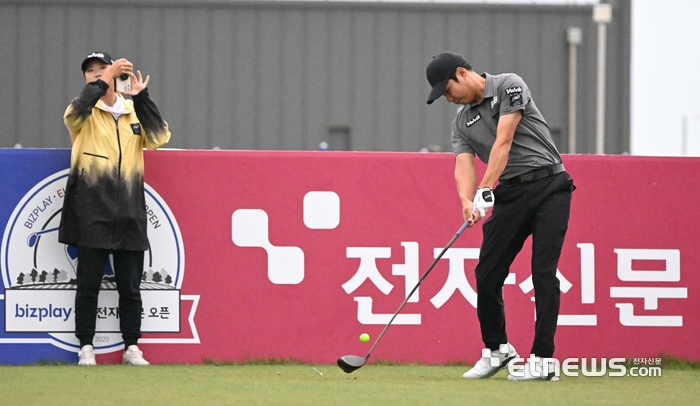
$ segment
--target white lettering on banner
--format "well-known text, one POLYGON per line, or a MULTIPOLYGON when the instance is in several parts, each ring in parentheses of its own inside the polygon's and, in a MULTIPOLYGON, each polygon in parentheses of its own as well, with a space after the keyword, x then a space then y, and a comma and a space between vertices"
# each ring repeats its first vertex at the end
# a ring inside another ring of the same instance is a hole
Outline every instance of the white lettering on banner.
MULTIPOLYGON (((594 315, 581 315, 559 314, 557 323, 558 325, 579 326, 592 326, 597 325, 597 317, 594 315)), ((557 268, 556 275, 560 282, 560 292, 567 293, 572 288, 572 284, 557 268)), ((534 287, 531 275, 518 285, 523 292, 524 293, 528 293, 534 290, 534 287)), ((582 291, 583 289, 583 284, 584 275, 582 272, 582 291)), ((531 297, 531 301, 535 301, 535 297, 531 297)), ((535 321, 536 319, 536 311, 535 313, 535 321)))
MULTIPOLYGON (((477 293, 467 279, 465 269, 465 260, 479 258, 479 248, 451 248, 442 256, 449 262, 449 271, 444 285, 430 300, 435 308, 440 308, 458 291, 475 309, 477 305, 477 293)), ((375 259, 391 257, 391 249, 387 247, 347 247, 346 258, 360 258, 360 263, 356 272, 342 287, 349 295, 368 279, 385 295, 389 295, 394 286, 382 276, 375 259)), ((657 281, 679 280, 681 270, 668 266, 665 271, 637 271, 632 269, 630 260, 649 259, 657 260, 664 259, 667 265, 680 264, 678 250, 615 250, 615 252, 624 252, 626 262, 619 262, 618 275, 624 275, 627 279, 636 278, 642 281, 648 281, 652 272, 657 281)), ((645 287, 611 287, 611 298, 644 298, 644 310, 656 310, 658 306, 658 299, 687 299, 687 288, 645 287)), ((595 245, 590 243, 579 243, 581 270, 580 279, 581 305, 595 304, 595 245)), ((682 326, 682 316, 642 316, 634 315, 632 303, 619 303, 615 305, 620 309, 620 322, 626 326, 682 326)), ((392 264, 392 274, 405 276, 405 296, 418 282, 418 242, 402 242, 405 254, 404 264, 392 264)), ((372 297, 360 296, 353 298, 358 304, 358 321, 363 324, 386 324, 390 319, 391 314, 373 314, 372 309, 372 297)), ((595 326, 599 323, 596 314, 559 314, 558 325, 569 326, 595 326)), ((408 314, 395 318, 396 324, 420 324, 420 314, 408 314)), ((568 293, 574 285, 557 269, 556 275, 560 282, 560 290, 564 293, 568 293)), ((534 290, 531 274, 519 284, 520 289, 526 294, 534 290)), ((505 284, 516 284, 516 275, 511 272, 506 279, 505 284)), ((409 301, 418 302, 418 288, 409 301)), ((443 248, 434 248, 434 257, 438 256, 443 248)))
MULTIPOLYGON (((595 278, 594 255, 594 245, 589 243, 576 244, 580 251, 580 258, 581 272, 580 276, 581 286, 581 304, 595 304, 595 278)), ((557 325, 578 326, 597 326, 597 315, 593 314, 559 314, 557 325)))
POLYGON ((680 281, 680 251, 673 249, 613 249, 617 256, 618 277, 623 281, 642 281, 665 282, 676 282, 680 281), (632 260, 644 260, 665 261, 665 269, 650 271, 632 270, 632 260))
MULTIPOLYGON (((413 288, 413 287, 417 285, 419 277, 419 262, 418 242, 403 242, 400 244, 404 247, 405 259, 405 264, 392 264, 392 275, 403 275, 405 278, 405 296, 406 298, 413 288)), ((418 288, 407 302, 412 303, 418 302, 419 298, 419 289, 418 288)))
POLYGON ((386 295, 391 292, 393 286, 382 276, 377 267, 376 262, 376 258, 391 258, 391 249, 388 247, 346 247, 346 258, 360 258, 360 264, 356 272, 351 279, 342 285, 342 287, 348 295, 353 292, 368 278, 380 291, 386 295))
MULTIPOLYGON (((560 282, 560 286, 559 290, 564 293, 567 293, 571 288, 573 286, 571 282, 569 282, 567 278, 557 269, 556 272, 556 276, 560 282)), ((519 284, 520 289, 525 293, 528 293, 534 290, 534 285, 532 279, 532 275, 529 275, 524 281, 519 284)))
MULTIPOLYGON (((383 294, 388 295, 394 287, 381 274, 376 263, 376 258, 391 258, 391 247, 347 247, 346 252, 347 258, 360 258, 360 264, 355 274, 342 287, 347 294, 351 294, 366 280, 370 280, 383 294)), ((404 264, 392 264, 392 275, 403 275, 405 280, 405 298, 417 283, 418 279, 418 242, 402 242, 401 244, 404 248, 404 264)), ((393 314, 374 314, 372 308, 372 298, 361 296, 353 298, 358 304, 358 321, 362 324, 387 324, 393 314)), ((394 320, 394 324, 414 325, 421 323, 421 314, 400 314, 394 320)), ((418 288, 415 293, 408 301, 413 302, 418 302, 418 288)))
MULTIPOLYGON (((476 309, 477 303, 477 296, 476 292, 469 283, 466 276, 464 265, 466 259, 478 259, 480 251, 478 248, 450 248, 442 257, 449 260, 449 272, 445 283, 439 292, 431 299, 431 303, 437 308, 442 307, 451 297, 455 291, 459 291, 466 300, 476 309)), ((433 256, 437 257, 443 249, 435 247, 433 256)))
MULTIPOLYGON (((624 281, 633 281, 676 282, 680 280, 680 250, 639 249, 613 249, 618 255, 618 277, 624 281), (632 260, 646 260, 665 261, 666 270, 646 271, 632 270, 632 260)), ((611 287, 610 292, 611 298, 644 298, 644 310, 658 310, 658 299, 687 299, 687 287, 611 287)), ((581 304, 595 304, 595 248, 593 244, 587 243, 576 244, 581 252, 581 304)), ((682 316, 635 315, 633 303, 616 303, 620 313, 619 319, 623 326, 653 326, 660 327, 683 326, 682 316)), ((578 314, 574 315, 560 314, 558 320, 558 325, 583 326, 597 326, 597 315, 591 314, 578 314)), ((571 283, 557 269, 557 276, 561 283, 560 290, 566 294, 571 287, 571 283)), ((525 294, 533 290, 532 278, 530 275, 519 287, 525 294)))
MULTIPOLYGON (((618 277, 621 281, 630 282, 680 282, 680 251, 673 249, 615 249, 614 251, 618 256, 618 277), (665 261, 665 269, 652 271, 632 270, 632 263, 635 260, 665 261)), ((669 299, 687 299, 687 287, 620 287, 616 286, 610 288, 610 298, 644 298, 644 310, 658 310, 658 299, 662 298, 669 299)), ((619 319, 622 325, 629 326, 674 327, 683 327, 683 317, 679 315, 635 315, 633 303, 615 303, 619 311, 619 319)))
MULTIPOLYGON (((557 325, 578 326, 593 326, 597 325, 597 315, 579 314, 559 314, 557 322, 557 325)), ((573 285, 557 268, 556 275, 560 282, 560 291, 567 294, 573 285)), ((534 287, 531 274, 528 278, 519 285, 522 291, 526 294, 534 289, 534 287)), ((582 283, 582 291, 584 290, 586 274, 582 273, 581 275, 582 283)), ((535 297, 531 297, 531 301, 535 302, 535 297)), ((536 311, 535 313, 535 321, 536 319, 536 311)))
POLYGON ((581 252, 580 256, 581 276, 581 298, 582 304, 591 304, 595 303, 595 267, 594 258, 595 260, 594 252, 595 248, 593 244, 589 243, 582 243, 577 245, 581 252))
MULTIPOLYGON (((580 251, 580 256, 581 272, 580 276, 581 284, 581 304, 595 304, 595 279, 594 256, 594 245, 589 243, 576 244, 580 251)), ((591 314, 559 314, 557 325, 576 326, 597 326, 597 315, 591 314)), ((560 287, 563 292, 567 293, 573 285, 557 270, 557 276, 561 283, 560 287)))
MULTIPOLYGON (((389 323, 393 314, 376 314, 372 313, 372 297, 364 297, 360 296, 353 299, 358 303, 358 320, 361 324, 370 325, 384 325, 389 323)), ((392 324, 403 325, 421 325, 421 314, 409 314, 401 313, 396 316, 392 324)))

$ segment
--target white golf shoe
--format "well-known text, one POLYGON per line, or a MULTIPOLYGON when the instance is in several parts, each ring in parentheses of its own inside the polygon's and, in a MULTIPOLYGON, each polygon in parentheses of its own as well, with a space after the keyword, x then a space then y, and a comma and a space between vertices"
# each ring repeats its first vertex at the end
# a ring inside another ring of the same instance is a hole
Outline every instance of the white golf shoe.
POLYGON ((542 358, 532 355, 527 360, 523 367, 510 373, 507 380, 514 381, 530 381, 535 380, 558 381, 559 379, 557 366, 559 361, 553 358, 542 358))
POLYGON ((96 365, 96 361, 95 357, 94 348, 92 345, 84 345, 79 351, 78 356, 79 358, 78 365, 84 365, 89 366, 96 365))
POLYGON ((513 346, 508 343, 501 345, 499 349, 491 351, 487 348, 482 349, 482 358, 470 370, 463 374, 463 377, 469 379, 482 379, 489 378, 501 370, 506 368, 511 361, 519 356, 513 346))
POLYGON ((136 345, 130 345, 124 353, 123 356, 123 365, 132 365, 139 366, 150 365, 150 363, 143 358, 143 354, 136 345))

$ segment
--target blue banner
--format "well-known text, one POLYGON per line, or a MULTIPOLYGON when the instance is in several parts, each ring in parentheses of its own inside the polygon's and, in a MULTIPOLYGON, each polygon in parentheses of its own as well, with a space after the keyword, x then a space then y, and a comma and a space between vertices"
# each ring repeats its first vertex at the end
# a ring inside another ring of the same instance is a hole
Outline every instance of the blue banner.
MULTIPOLYGON (((53 337, 50 333, 6 332, 6 312, 36 317, 45 316, 47 321, 58 310, 45 308, 39 309, 25 304, 21 309, 18 303, 13 309, 6 308, 5 298, 6 290, 19 285, 17 278, 11 270, 11 243, 13 239, 24 245, 20 260, 29 263, 34 262, 37 255, 41 255, 40 249, 47 245, 37 243, 42 236, 46 240, 49 233, 55 234, 51 238, 58 239, 53 224, 49 219, 60 211, 62 204, 62 199, 57 190, 50 190, 53 182, 56 185, 65 184, 65 177, 70 164, 70 149, 0 149, 0 230, 2 237, 0 268, 3 278, 0 287, 0 295, 3 310, 0 314, 3 328, 0 332, 0 363, 20 364, 44 361, 53 362, 58 361, 73 362, 77 361, 77 354, 70 347, 63 334, 53 337), (34 258, 26 254, 34 251, 34 258), (50 227, 42 229, 45 224, 50 227)), ((53 279, 52 270, 37 269, 34 278, 37 284, 42 279, 49 284, 53 279), (41 272, 48 272, 42 278, 41 272)), ((34 266, 29 269, 22 269, 22 286, 30 285, 34 266)))

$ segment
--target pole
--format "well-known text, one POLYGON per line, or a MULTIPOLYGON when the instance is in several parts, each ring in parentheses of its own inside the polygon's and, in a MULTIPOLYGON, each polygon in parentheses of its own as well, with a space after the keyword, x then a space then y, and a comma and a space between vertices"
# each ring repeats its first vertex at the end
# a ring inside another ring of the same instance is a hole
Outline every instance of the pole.
POLYGON ((688 116, 683 114, 682 119, 682 123, 681 144, 681 155, 686 156, 687 154, 687 138, 688 120, 688 116))
POLYGON ((569 43, 569 125, 569 140, 568 144, 569 148, 569 153, 573 154, 576 153, 576 137, 577 107, 576 103, 577 97, 577 48, 582 39, 582 32, 580 28, 576 27, 570 27, 567 31, 567 39, 569 43))
POLYGON ((603 23, 598 23, 598 52, 597 75, 597 103, 596 126, 596 154, 604 154, 605 132, 605 81, 606 77, 605 73, 606 61, 605 55, 606 51, 606 25, 603 23))
POLYGON ((603 154, 605 145, 605 92, 606 70, 606 25, 612 20, 612 5, 603 3, 594 5, 593 12, 593 20, 598 23, 598 49, 597 72, 597 99, 596 132, 596 154, 603 154))

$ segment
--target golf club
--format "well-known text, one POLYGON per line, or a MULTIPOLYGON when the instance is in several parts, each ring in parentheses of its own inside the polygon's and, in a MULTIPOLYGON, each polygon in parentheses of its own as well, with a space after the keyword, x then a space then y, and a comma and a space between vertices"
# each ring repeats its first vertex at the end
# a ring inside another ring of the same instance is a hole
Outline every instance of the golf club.
POLYGON ((338 366, 346 373, 350 373, 362 367, 367 361, 372 351, 380 340, 391 324, 407 302, 436 264, 455 241, 469 225, 469 221, 466 221, 460 228, 447 245, 435 259, 426 272, 421 277, 416 285, 408 295, 380 334, 364 357, 353 355, 348 355, 340 357, 337 362, 338 366))

